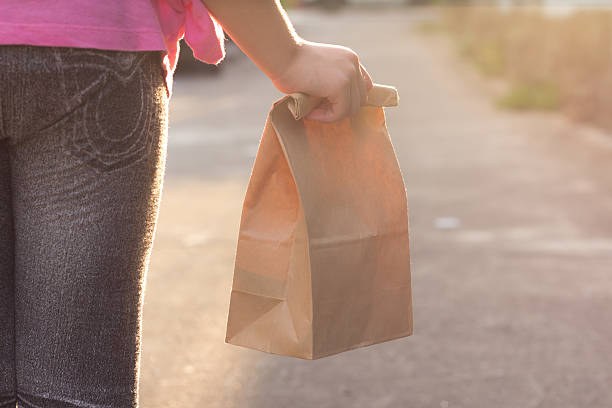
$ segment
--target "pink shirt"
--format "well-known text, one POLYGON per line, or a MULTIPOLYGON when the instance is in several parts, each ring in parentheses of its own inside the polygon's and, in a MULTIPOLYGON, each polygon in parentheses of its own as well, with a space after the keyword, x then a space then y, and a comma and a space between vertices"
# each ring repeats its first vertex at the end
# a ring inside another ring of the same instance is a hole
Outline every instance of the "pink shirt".
POLYGON ((178 41, 184 36, 185 40, 192 49, 195 57, 204 62, 215 64, 222 60, 225 56, 223 31, 219 23, 213 18, 200 0, 57 0, 42 2, 38 0, 0 0, 0 44, 25 44, 43 46, 57 46, 131 51, 166 50, 163 63, 170 97, 172 92, 173 76, 178 59, 179 45, 178 41))

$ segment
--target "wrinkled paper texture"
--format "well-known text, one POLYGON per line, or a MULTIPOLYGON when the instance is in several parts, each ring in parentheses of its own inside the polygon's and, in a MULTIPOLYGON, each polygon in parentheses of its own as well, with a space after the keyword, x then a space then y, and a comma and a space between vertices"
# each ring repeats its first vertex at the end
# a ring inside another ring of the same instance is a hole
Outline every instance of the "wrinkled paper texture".
POLYGON ((302 119, 322 100, 299 94, 288 95, 276 102, 268 115, 243 205, 225 342, 266 352, 305 359, 315 359, 357 348, 411 335, 413 328, 407 204, 404 182, 386 126, 383 107, 398 105, 398 95, 395 88, 376 84, 368 95, 368 101, 356 116, 333 123, 324 123, 302 119))

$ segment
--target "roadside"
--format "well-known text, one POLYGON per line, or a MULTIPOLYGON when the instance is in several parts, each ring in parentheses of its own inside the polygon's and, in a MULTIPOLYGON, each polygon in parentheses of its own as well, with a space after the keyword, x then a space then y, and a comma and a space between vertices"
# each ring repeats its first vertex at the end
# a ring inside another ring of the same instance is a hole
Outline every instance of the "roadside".
POLYGON ((506 86, 495 100, 502 108, 513 110, 551 110, 560 111, 573 120, 612 130, 612 120, 609 113, 612 108, 612 8, 579 6, 571 12, 560 13, 561 7, 538 7, 518 6, 506 8, 480 5, 467 7, 441 7, 437 17, 422 26, 424 32, 443 34, 453 42, 458 53, 484 76, 503 82, 506 86))

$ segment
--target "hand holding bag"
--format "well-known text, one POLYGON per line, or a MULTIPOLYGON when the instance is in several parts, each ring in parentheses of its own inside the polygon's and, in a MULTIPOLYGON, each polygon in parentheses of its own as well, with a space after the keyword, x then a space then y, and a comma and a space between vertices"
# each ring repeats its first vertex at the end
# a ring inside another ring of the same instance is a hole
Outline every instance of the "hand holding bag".
POLYGON ((325 123, 303 119, 321 100, 301 94, 287 95, 274 104, 267 119, 245 197, 240 225, 225 342, 266 352, 305 359, 316 359, 356 348, 411 335, 413 331, 407 203, 404 182, 386 126, 383 108, 398 105, 398 95, 395 88, 376 84, 368 95, 368 101, 356 116, 333 123, 325 123))

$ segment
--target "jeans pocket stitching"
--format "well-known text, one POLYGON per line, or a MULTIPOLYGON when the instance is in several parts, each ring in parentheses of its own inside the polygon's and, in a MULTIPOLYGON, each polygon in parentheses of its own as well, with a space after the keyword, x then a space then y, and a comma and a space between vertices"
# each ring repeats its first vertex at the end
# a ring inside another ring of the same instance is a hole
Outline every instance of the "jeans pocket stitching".
MULTIPOLYGON (((121 66, 120 60, 109 59, 106 51, 101 59, 87 66, 101 72, 93 81, 102 81, 98 84, 87 82, 88 86, 77 86, 78 92, 74 97, 74 102, 79 105, 72 114, 72 125, 68 126, 63 140, 64 146, 70 154, 100 173, 121 169, 143 160, 149 156, 154 143, 155 125, 155 104, 152 90, 153 84, 151 60, 141 53, 130 53, 133 58, 130 64, 121 66), (108 117, 113 117, 115 121, 120 121, 119 127, 124 133, 115 138, 109 128, 113 123, 108 117), (115 104, 120 105, 124 97, 138 104, 123 110, 113 110, 115 104), (133 93, 128 92, 136 88, 133 93), (107 118, 100 121, 100 117, 107 118)), ((128 54, 113 54, 119 56, 128 54)))

